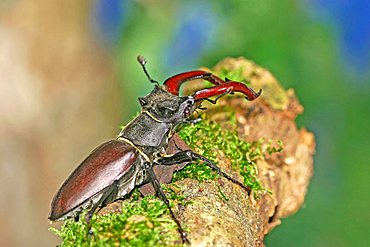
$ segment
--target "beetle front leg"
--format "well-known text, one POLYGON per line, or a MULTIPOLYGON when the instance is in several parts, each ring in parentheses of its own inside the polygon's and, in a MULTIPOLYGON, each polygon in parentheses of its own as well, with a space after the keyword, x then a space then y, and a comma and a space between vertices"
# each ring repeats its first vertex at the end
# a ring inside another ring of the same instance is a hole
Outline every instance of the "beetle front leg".
POLYGON ((191 150, 185 150, 166 157, 163 157, 157 160, 157 164, 158 163, 162 165, 171 165, 185 162, 189 162, 197 160, 201 160, 202 161, 212 169, 216 171, 227 179, 240 186, 245 189, 248 193, 249 196, 251 190, 250 188, 239 181, 231 177, 231 176, 224 172, 216 165, 211 161, 203 156, 198 154, 191 150))
POLYGON ((187 234, 183 229, 180 223, 176 217, 175 216, 170 206, 170 204, 166 196, 163 191, 159 182, 153 170, 153 168, 151 164, 150 163, 146 163, 145 166, 145 168, 149 176, 150 181, 152 184, 157 194, 162 200, 165 204, 169 210, 172 218, 174 219, 178 227, 178 230, 182 239, 182 242, 188 244, 190 244, 190 242, 187 237, 187 234))

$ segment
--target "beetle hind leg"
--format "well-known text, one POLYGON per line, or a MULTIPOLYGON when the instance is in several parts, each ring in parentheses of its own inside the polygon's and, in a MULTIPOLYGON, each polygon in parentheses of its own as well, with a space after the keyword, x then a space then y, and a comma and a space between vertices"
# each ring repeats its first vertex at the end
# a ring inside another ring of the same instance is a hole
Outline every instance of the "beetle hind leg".
POLYGON ((169 200, 168 200, 161 187, 160 183, 153 170, 153 168, 151 164, 146 162, 145 167, 146 171, 147 170, 149 177, 150 180, 158 196, 160 197, 167 207, 170 213, 172 218, 173 218, 177 225, 179 233, 182 239, 182 242, 186 244, 190 244, 190 242, 187 237, 187 234, 183 229, 178 219, 177 219, 170 206, 169 200))

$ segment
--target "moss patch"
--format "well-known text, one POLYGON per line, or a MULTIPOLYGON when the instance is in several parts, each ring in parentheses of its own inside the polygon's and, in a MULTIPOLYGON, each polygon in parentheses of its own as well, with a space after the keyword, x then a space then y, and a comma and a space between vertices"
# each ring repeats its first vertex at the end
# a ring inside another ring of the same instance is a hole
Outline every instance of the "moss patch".
MULTIPOLYGON (((91 230, 95 233, 91 235, 87 235, 87 225, 83 218, 78 222, 71 220, 66 220, 60 230, 51 227, 50 230, 60 237, 63 241, 60 246, 182 246, 180 240, 176 224, 171 218, 168 213, 167 208, 161 200, 153 196, 147 196, 141 199, 137 200, 136 196, 131 196, 131 198, 122 202, 122 214, 93 215, 91 230)), ((136 189, 134 195, 139 193, 136 189)))

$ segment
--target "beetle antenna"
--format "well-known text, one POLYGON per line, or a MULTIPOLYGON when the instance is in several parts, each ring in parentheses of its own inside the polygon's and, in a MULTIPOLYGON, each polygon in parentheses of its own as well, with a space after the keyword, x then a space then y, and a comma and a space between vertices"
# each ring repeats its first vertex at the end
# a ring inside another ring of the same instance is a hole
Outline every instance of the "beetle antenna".
POLYGON ((159 85, 159 83, 155 80, 150 77, 147 71, 145 66, 147 62, 147 61, 144 56, 139 55, 137 58, 137 60, 141 65, 144 71, 144 72, 151 83, 153 83, 157 85, 158 87, 159 85))

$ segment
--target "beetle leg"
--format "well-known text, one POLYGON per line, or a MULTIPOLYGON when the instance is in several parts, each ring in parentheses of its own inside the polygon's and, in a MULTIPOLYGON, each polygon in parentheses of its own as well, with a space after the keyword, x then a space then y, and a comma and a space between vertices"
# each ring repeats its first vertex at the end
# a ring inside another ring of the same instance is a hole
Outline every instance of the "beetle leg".
POLYGON ((92 234, 91 227, 91 219, 98 207, 104 206, 111 202, 117 193, 118 191, 118 180, 115 180, 106 190, 102 195, 97 203, 95 203, 92 207, 87 213, 85 217, 86 222, 88 226, 87 229, 89 234, 92 234))
POLYGON ((260 95, 262 91, 261 88, 258 93, 254 91, 245 84, 243 83, 233 81, 229 81, 221 85, 217 85, 212 87, 200 90, 194 93, 193 96, 195 101, 206 100, 211 101, 207 98, 218 95, 222 96, 229 93, 238 92, 243 93, 246 97, 246 99, 251 101, 255 99, 260 95))
POLYGON ((239 181, 231 177, 231 176, 224 172, 216 165, 211 161, 203 156, 196 153, 191 150, 185 150, 187 151, 182 151, 170 156, 163 157, 155 161, 162 165, 171 165, 185 162, 189 162, 197 160, 201 160, 202 161, 212 169, 218 172, 218 173, 234 183, 237 184, 243 188, 247 191, 249 196, 251 190, 250 188, 239 181))
POLYGON ((198 118, 192 119, 188 119, 184 120, 184 123, 195 124, 201 122, 202 120, 199 116, 198 118))
POLYGON ((219 85, 225 83, 225 81, 211 73, 205 71, 199 70, 194 70, 196 71, 191 71, 178 74, 169 78, 165 80, 164 85, 167 91, 175 95, 178 95, 180 87, 184 82, 199 79, 203 79, 208 81, 214 84, 215 85, 219 85))
POLYGON ((145 165, 145 169, 147 170, 149 177, 150 180, 155 190, 158 195, 162 200, 165 204, 169 210, 172 218, 173 218, 176 223, 178 227, 178 230, 182 239, 183 243, 190 244, 190 242, 187 238, 187 234, 183 229, 181 226, 180 222, 178 220, 175 216, 171 208, 168 200, 162 189, 160 184, 153 170, 153 168, 151 164, 147 162, 145 165))
POLYGON ((203 111, 208 109, 206 107, 198 106, 197 109, 203 110, 203 111))

